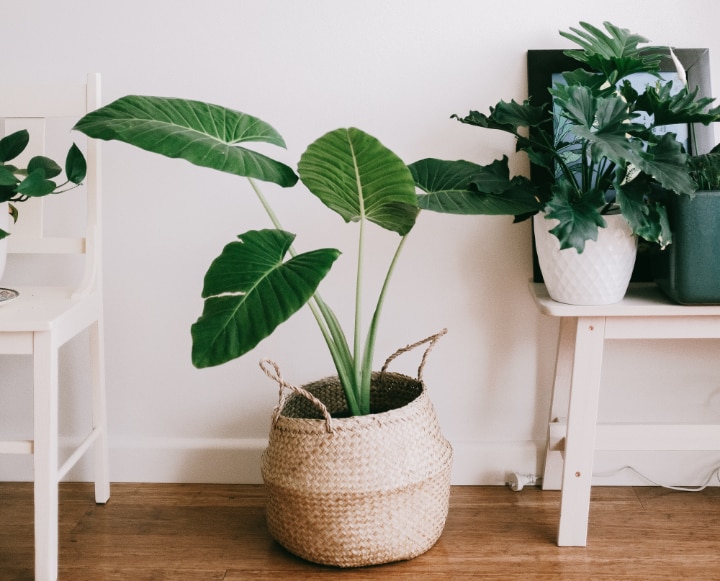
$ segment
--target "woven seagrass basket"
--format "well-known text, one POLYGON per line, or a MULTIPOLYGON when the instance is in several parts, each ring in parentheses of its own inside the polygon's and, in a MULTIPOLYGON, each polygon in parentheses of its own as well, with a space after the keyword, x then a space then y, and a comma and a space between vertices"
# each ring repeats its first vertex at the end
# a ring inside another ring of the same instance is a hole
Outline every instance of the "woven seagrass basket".
POLYGON ((374 372, 371 388, 371 415, 348 417, 343 390, 337 377, 331 377, 297 388, 287 385, 277 376, 282 387, 291 387, 294 393, 282 398, 274 416, 267 449, 262 458, 262 471, 267 497, 267 523, 271 536, 292 553, 312 562, 342 567, 356 567, 410 559, 430 549, 441 535, 448 512, 452 448, 443 435, 423 382, 421 365, 417 379, 396 373, 374 372), (328 410, 318 412, 318 399, 328 410))

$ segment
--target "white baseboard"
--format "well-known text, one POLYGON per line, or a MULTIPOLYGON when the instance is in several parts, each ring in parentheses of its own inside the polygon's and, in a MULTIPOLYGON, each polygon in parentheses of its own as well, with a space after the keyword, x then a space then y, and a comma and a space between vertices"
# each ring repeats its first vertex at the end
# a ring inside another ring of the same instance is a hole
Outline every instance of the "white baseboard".
MULTIPOLYGON (((267 439, 198 439, 176 438, 111 439, 109 450, 110 458, 110 482, 166 482, 189 483, 260 483, 260 457, 267 444, 267 439)), ((33 477, 32 456, 2 455, 0 459, 0 481, 31 481, 33 477)), ((92 481, 93 473, 90 457, 87 453, 67 474, 65 481, 92 481)), ((61 450, 61 459, 67 456, 75 442, 67 443, 61 450)))
POLYGON ((510 473, 517 471, 522 473, 537 474, 542 470, 542 461, 540 450, 544 456, 545 443, 529 441, 503 442, 456 441, 452 443, 454 452, 452 483, 458 485, 504 485, 510 473))
MULTIPOLYGON (((268 442, 265 438, 254 439, 110 438, 110 476, 112 482, 240 483, 256 484, 261 482, 260 469, 261 455, 268 442)), ((607 486, 630 485, 639 486, 653 484, 622 467, 632 466, 655 482, 676 486, 700 486, 720 464, 720 452, 597 452, 593 485, 607 486)), ((537 441, 500 442, 457 441, 453 443, 454 455, 452 483, 456 485, 504 485, 512 472, 542 475, 545 442, 537 441)), ((32 481, 32 458, 28 456, 1 455, 0 460, 0 481, 32 481)), ((93 479, 91 463, 84 457, 67 475, 67 481, 89 481, 93 479)), ((720 484, 717 478, 712 478, 710 485, 720 484)))
POLYGON ((245 483, 252 484, 261 483, 260 467, 261 455, 267 444, 267 439, 201 439, 165 438, 161 439, 127 440, 111 443, 111 480, 115 482, 167 482, 190 483, 245 483))

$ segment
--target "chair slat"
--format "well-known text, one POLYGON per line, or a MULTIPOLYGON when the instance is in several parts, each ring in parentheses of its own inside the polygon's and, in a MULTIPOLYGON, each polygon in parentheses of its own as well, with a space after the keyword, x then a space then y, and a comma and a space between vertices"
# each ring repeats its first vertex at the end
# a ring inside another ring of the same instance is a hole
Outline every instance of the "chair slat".
POLYGON ((88 111, 86 84, 73 84, 45 85, 41 84, 19 88, 10 92, 0 92, 0 109, 6 117, 81 117, 88 111), (52 95, 52 99, 47 98, 48 94, 52 95))
MULTIPOLYGON (((23 236, 14 234, 8 238, 8 252, 18 254, 84 254, 86 250, 86 238, 59 237, 46 237, 40 238, 23 236)), ((25 217, 23 214, 23 221, 25 217)))

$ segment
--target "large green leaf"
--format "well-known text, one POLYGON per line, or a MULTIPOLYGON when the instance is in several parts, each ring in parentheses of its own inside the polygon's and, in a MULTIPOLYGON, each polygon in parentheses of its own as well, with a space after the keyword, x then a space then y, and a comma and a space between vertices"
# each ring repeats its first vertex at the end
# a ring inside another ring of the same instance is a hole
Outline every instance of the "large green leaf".
POLYGON ((641 170, 654 178, 665 188, 680 194, 692 195, 698 187, 692 179, 688 170, 687 157, 680 144, 675 138, 675 133, 666 133, 659 139, 658 143, 649 145, 647 152, 642 152, 635 164, 641 170))
POLYGON ((559 87, 554 91, 558 104, 563 107, 563 115, 572 121, 572 131, 576 137, 585 140, 590 144, 592 157, 597 163, 604 156, 619 166, 623 166, 628 162, 637 164, 643 145, 637 140, 628 139, 627 134, 637 127, 629 121, 634 117, 628 111, 627 103, 620 97, 616 95, 595 98, 587 87, 573 86, 571 87, 559 87))
POLYGON ((264 142, 284 147, 284 140, 271 126, 257 118, 231 109, 207 103, 182 99, 131 95, 119 99, 86 115, 74 127, 90 137, 106 140, 118 140, 167 157, 184 159, 194 164, 237 175, 273 182, 285 187, 294 185, 298 178, 290 167, 259 153, 237 145, 248 142, 264 142))
POLYGON ((375 138, 356 128, 334 130, 324 135, 310 145, 301 157, 297 168, 303 184, 328 207, 342 216, 345 221, 369 220, 386 229, 405 235, 412 229, 418 213, 413 177, 404 162, 375 138))
POLYGON ((563 85, 561 84, 556 86, 550 91, 554 98, 557 107, 561 108, 563 116, 570 120, 573 124, 585 127, 592 128, 595 120, 596 110, 596 103, 591 89, 585 86, 575 85, 563 85))
POLYGON ((520 176, 510 179, 507 156, 487 166, 482 166, 462 160, 456 161, 449 161, 434 159, 425 159, 414 163, 409 166, 415 180, 416 186, 427 193, 418 196, 418 204, 421 208, 443 213, 460 214, 476 214, 515 215, 537 211, 542 208, 536 197, 535 189, 527 179, 520 176))
POLYGON ((580 22, 580 28, 571 28, 572 33, 561 31, 560 35, 578 44, 584 50, 569 50, 564 53, 581 62, 588 64, 592 69, 600 71, 613 83, 633 73, 642 72, 655 73, 659 71, 659 64, 662 58, 662 54, 652 47, 639 47, 639 43, 647 43, 648 39, 607 22, 603 23, 607 34, 598 28, 586 22, 580 22))
POLYGON ((606 96, 615 92, 616 88, 609 85, 603 75, 583 69, 578 69, 561 73, 565 83, 555 83, 549 91, 552 95, 555 90, 560 89, 564 86, 571 86, 575 85, 587 87, 596 95, 601 96, 606 96))
POLYGON ((192 359, 195 366, 199 368, 218 365, 239 357, 253 348, 308 301, 340 253, 334 249, 322 249, 298 255, 285 262, 283 260, 295 236, 280 230, 247 231, 225 247, 220 256, 213 261, 205 277, 202 295, 205 300, 203 312, 191 329, 193 342, 192 359))
POLYGON ((553 185, 553 196, 546 206, 546 217, 558 219, 559 224, 550 231, 559 239, 561 249, 575 248, 579 254, 583 252, 586 240, 597 240, 598 227, 605 227, 605 222, 599 211, 603 201, 603 193, 598 191, 587 192, 581 197, 573 196, 572 185, 563 180, 553 185))
POLYGON ((468 115, 462 118, 457 115, 450 116, 463 123, 483 128, 495 129, 516 134, 519 127, 537 127, 547 122, 547 114, 545 108, 534 106, 526 99, 521 105, 513 100, 509 103, 501 100, 495 107, 490 107, 490 116, 471 110, 468 115))
POLYGON ((663 248, 672 241, 672 235, 665 206, 659 204, 652 199, 651 178, 645 174, 640 174, 635 179, 625 183, 615 183, 616 195, 617 202, 623 215, 632 229, 633 233, 648 241, 657 243, 663 248))
POLYGON ((660 126, 684 123, 702 123, 706 125, 720 120, 720 107, 709 108, 715 99, 707 97, 697 97, 698 87, 691 91, 684 87, 674 94, 670 94, 673 86, 669 83, 658 86, 648 86, 643 94, 638 97, 636 105, 637 109, 645 111, 652 116, 655 126, 660 126))

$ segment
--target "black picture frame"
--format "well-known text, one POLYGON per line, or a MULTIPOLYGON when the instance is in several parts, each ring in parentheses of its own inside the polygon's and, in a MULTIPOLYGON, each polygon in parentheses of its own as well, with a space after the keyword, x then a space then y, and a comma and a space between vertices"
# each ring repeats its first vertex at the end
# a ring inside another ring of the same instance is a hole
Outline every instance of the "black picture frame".
MULTIPOLYGON (((551 97, 548 90, 552 85, 553 75, 582 68, 583 64, 566 55, 564 50, 528 50, 527 58, 528 99, 533 106, 546 106, 548 113, 547 125, 550 130, 552 125, 551 106, 551 97)), ((710 67, 709 48, 691 48, 689 49, 673 49, 675 54, 684 67, 690 89, 698 88, 698 97, 711 97, 710 67)), ((664 256, 658 245, 640 240, 636 262, 631 282, 652 282, 663 269, 664 256)), ((689 139, 689 153, 695 154, 707 153, 715 145, 713 127, 700 124, 691 124, 688 129, 689 139)), ((531 164, 530 169, 530 177, 532 182, 538 185, 545 185, 552 181, 552 175, 544 168, 531 164)), ((543 282, 538 263, 533 239, 533 282, 543 282)), ((661 61, 661 71, 673 72, 677 69, 669 56, 661 61)))

